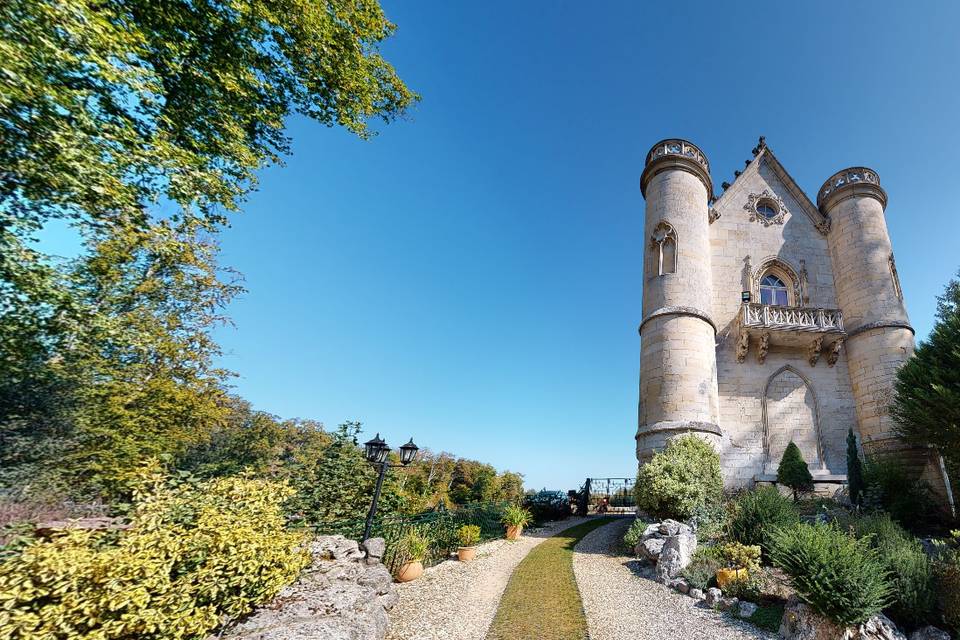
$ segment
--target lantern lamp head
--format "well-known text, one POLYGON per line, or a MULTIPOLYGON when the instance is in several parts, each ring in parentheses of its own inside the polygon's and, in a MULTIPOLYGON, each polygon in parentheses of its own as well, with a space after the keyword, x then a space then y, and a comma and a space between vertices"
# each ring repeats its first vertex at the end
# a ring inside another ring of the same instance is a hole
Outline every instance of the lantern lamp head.
POLYGON ((364 444, 365 452, 365 456, 368 461, 373 463, 382 462, 386 459, 389 449, 388 444, 380 437, 378 432, 374 439, 369 440, 364 444))
POLYGON ((407 465, 413 461, 416 455, 418 448, 411 438, 407 443, 400 447, 400 460, 403 465, 407 465))

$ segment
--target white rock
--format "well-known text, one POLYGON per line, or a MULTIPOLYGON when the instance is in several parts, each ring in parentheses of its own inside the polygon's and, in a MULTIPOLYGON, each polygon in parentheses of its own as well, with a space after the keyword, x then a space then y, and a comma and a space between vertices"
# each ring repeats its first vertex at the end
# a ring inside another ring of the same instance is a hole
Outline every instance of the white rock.
POLYGON ((754 615, 758 609, 757 605, 751 602, 741 601, 737 610, 737 614, 740 618, 747 619, 754 615))
POLYGON ((638 556, 651 560, 655 562, 659 559, 665 542, 665 538, 652 537, 638 544, 638 556))
POLYGON ((713 607, 717 605, 722 597, 722 592, 720 589, 713 587, 715 588, 709 588, 706 593, 705 601, 708 606, 713 607))
POLYGON ((950 640, 951 637, 949 633, 933 626, 927 626, 913 632, 909 637, 909 640, 950 640))
POLYGON ((705 597, 704 593, 701 589, 697 588, 691 588, 688 593, 689 596, 695 599, 699 600, 703 600, 705 597))
POLYGON ((677 535, 666 538, 656 566, 656 574, 658 581, 665 582, 669 579, 677 577, 683 569, 689 565, 697 545, 696 535, 691 533, 682 533, 677 535))
POLYGON ((907 640, 892 621, 882 614, 877 614, 862 624, 851 627, 842 627, 815 612, 810 606, 802 602, 795 596, 791 596, 785 609, 779 632, 783 640, 907 640))

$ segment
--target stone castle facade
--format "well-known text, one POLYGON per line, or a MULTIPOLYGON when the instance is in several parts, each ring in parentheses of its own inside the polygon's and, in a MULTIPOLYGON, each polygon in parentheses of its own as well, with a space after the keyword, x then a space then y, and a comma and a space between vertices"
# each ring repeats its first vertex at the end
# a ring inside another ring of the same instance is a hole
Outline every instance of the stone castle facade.
POLYGON ((774 480, 781 454, 792 439, 800 448, 818 484, 846 481, 846 435, 851 427, 867 453, 895 449, 934 485, 946 486, 941 463, 927 452, 905 449, 895 438, 888 410, 897 368, 914 352, 914 331, 907 316, 885 218, 887 198, 876 172, 860 166, 839 171, 825 182, 813 204, 761 139, 745 169, 715 197, 708 159, 695 144, 675 138, 656 143, 647 156, 640 187, 645 200, 644 265, 637 456, 641 465, 678 433, 696 433, 719 449, 726 483, 733 487, 774 480))

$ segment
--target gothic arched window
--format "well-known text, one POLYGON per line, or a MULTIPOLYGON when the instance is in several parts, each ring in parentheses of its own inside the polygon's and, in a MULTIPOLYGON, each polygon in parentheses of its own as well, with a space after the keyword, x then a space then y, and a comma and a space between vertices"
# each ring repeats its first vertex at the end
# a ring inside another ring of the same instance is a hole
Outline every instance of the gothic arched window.
POLYGON ((657 275, 671 274, 676 273, 677 265, 677 240, 675 231, 670 225, 664 222, 660 222, 655 229, 652 239, 652 248, 655 261, 655 267, 657 275))
POLYGON ((761 279, 759 287, 760 301, 763 304, 788 306, 788 289, 786 284, 778 276, 771 274, 767 274, 761 279))

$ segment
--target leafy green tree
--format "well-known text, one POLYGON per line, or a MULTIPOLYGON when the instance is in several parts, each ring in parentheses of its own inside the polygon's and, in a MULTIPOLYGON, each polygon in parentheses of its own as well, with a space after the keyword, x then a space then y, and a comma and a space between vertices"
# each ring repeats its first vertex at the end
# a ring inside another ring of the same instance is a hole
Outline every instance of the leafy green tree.
POLYGON ((889 413, 895 418, 898 435, 908 442, 922 446, 933 445, 947 461, 953 478, 960 477, 960 280, 952 279, 947 285, 943 295, 938 297, 937 320, 928 339, 920 343, 913 355, 898 371, 895 387, 895 397, 889 413))
POLYGON ((720 503, 723 487, 719 456, 709 443, 694 435, 684 435, 670 440, 665 449, 656 453, 651 460, 641 467, 634 487, 638 508, 657 518, 688 519, 701 509, 715 506, 720 503))
MULTIPOLYGON (((313 523, 322 521, 358 519, 365 517, 369 508, 376 479, 376 470, 367 461, 357 439, 361 426, 359 422, 346 422, 331 434, 331 441, 311 471, 294 480, 298 494, 290 503, 307 521, 313 523)), ((404 499, 399 488, 396 474, 387 472, 378 507, 378 515, 401 511, 404 507, 404 499)))
POLYGON ((778 467, 777 476, 777 482, 792 489, 794 502, 799 501, 799 493, 812 491, 814 487, 812 476, 800 450, 792 440, 786 448, 778 467))
POLYGON ((847 442, 847 469, 848 483, 850 499, 853 505, 860 505, 864 488, 863 473, 862 462, 859 455, 856 438, 851 427, 848 431, 847 442))

